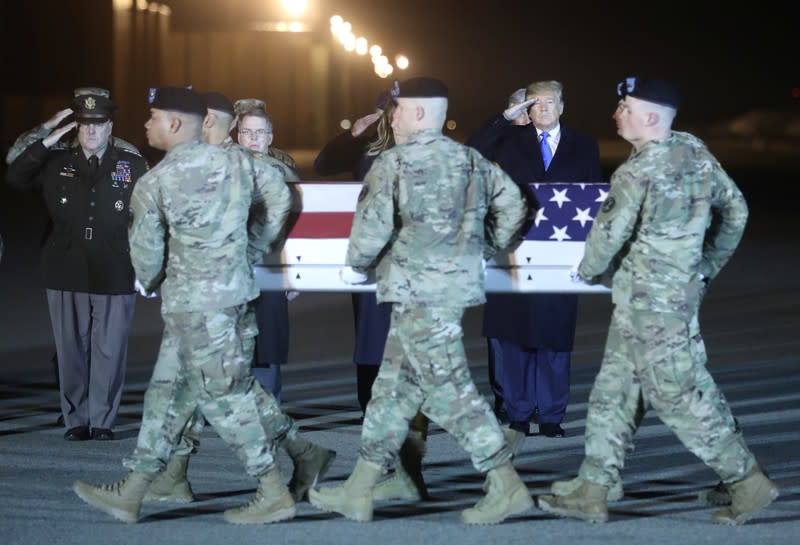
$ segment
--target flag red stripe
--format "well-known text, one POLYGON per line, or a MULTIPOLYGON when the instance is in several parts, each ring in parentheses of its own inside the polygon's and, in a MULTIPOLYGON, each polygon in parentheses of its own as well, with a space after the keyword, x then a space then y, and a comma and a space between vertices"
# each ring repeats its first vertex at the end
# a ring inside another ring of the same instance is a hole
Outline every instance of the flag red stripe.
POLYGON ((323 238, 349 238, 354 212, 311 212, 309 213, 301 213, 289 233, 289 238, 310 238, 314 239, 323 238))

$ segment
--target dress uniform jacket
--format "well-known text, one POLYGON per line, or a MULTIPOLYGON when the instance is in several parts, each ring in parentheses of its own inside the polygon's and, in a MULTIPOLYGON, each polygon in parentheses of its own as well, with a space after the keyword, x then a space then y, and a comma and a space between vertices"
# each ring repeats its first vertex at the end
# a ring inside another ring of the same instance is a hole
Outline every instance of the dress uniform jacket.
POLYGON ((146 161, 140 156, 109 145, 102 156, 99 167, 94 174, 90 173, 88 161, 81 147, 59 150, 49 150, 39 141, 26 149, 8 168, 7 180, 10 185, 22 189, 33 189, 41 192, 53 224, 53 228, 43 247, 42 264, 45 285, 47 289, 114 295, 133 293, 134 273, 130 259, 127 231, 129 220, 128 206, 135 182, 147 169, 146 161))
MULTIPOLYGON (((496 163, 519 185, 538 183, 603 182, 597 142, 589 136, 576 132, 561 123, 560 141, 549 167, 545 170, 535 127, 531 124, 522 127, 511 125, 501 114, 487 122, 467 142, 490 160, 496 163)), ((568 294, 488 294, 484 313, 483 335, 508 341, 522 346, 544 348, 560 352, 572 352, 577 318, 577 296, 568 294)))

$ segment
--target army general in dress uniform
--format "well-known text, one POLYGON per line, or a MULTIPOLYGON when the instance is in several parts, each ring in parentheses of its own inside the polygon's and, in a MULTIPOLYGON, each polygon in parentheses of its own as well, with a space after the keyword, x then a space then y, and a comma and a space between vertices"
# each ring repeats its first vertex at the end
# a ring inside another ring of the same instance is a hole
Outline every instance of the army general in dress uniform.
POLYGON ((134 274, 130 258, 127 234, 129 201, 136 181, 148 168, 141 156, 113 145, 111 141, 113 102, 103 94, 83 94, 74 98, 71 107, 76 119, 28 146, 8 167, 7 182, 16 188, 36 190, 42 194, 53 225, 44 244, 42 266, 59 365, 61 405, 68 440, 113 439, 112 427, 119 408, 126 370, 128 336, 135 305, 134 274), (78 146, 57 149, 59 139, 76 127, 78 146))

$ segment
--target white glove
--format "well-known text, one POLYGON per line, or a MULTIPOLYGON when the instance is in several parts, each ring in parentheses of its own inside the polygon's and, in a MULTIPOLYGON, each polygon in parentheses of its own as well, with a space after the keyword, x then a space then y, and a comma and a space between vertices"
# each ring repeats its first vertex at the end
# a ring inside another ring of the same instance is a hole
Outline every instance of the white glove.
POLYGON ((148 293, 138 279, 135 279, 134 290, 142 296, 146 298, 154 298, 158 295, 156 291, 152 292, 153 293, 148 293))
POLYGON ((368 275, 354 271, 351 266, 346 266, 339 270, 339 276, 342 281, 347 284, 353 285, 357 284, 361 284, 367 281, 368 275))
POLYGON ((569 274, 570 278, 573 283, 580 283, 584 282, 584 280, 581 276, 578 271, 578 265, 575 265, 570 269, 569 274))
POLYGON ((291 302, 292 301, 299 296, 301 292, 292 290, 288 291, 286 291, 286 295, 287 301, 291 302))

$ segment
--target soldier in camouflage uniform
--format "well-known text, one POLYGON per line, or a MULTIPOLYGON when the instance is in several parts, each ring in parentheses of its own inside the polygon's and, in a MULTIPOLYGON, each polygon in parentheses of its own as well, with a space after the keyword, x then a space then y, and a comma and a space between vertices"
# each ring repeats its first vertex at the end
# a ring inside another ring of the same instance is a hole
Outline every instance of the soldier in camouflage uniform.
MULTIPOLYGON (((281 240, 281 234, 291 206, 291 194, 286 182, 296 179, 295 172, 274 158, 238 145, 227 137, 235 122, 233 107, 230 101, 220 93, 213 92, 203 94, 208 111, 203 123, 203 141, 213 145, 218 145, 225 149, 248 170, 252 170, 252 176, 259 191, 255 196, 258 201, 253 203, 248 221, 250 231, 248 251, 248 261, 253 264, 261 262, 264 254, 270 252, 281 240)), ((278 424, 274 431, 277 444, 286 450, 294 464, 294 472, 288 486, 294 501, 301 501, 312 484, 326 472, 335 458, 335 452, 316 446, 300 437, 292 420, 284 415, 276 421, 272 410, 267 416, 267 425, 278 424)), ((187 424, 165 470, 151 483, 144 500, 171 503, 185 503, 193 501, 194 497, 187 475, 189 457, 197 449, 204 423, 202 412, 198 409, 187 424)))
MULTIPOLYGON (((264 389, 271 391, 280 402, 282 389, 281 368, 288 360, 290 326, 288 312, 288 302, 299 294, 299 292, 271 291, 260 291, 256 306, 256 318, 259 330, 254 353, 252 372, 264 389)), ((237 128, 238 143, 245 148, 268 155, 284 164, 294 172, 294 179, 299 179, 295 160, 287 153, 272 146, 274 136, 272 120, 266 110, 266 103, 260 99, 246 98, 235 101, 234 108, 236 116, 234 124, 237 128)))
MULTIPOLYGON (((36 142, 45 138, 67 117, 73 113, 72 108, 66 108, 53 115, 50 119, 19 136, 9 150, 6 159, 7 164, 11 164, 22 152, 36 142)), ((95 95, 110 99, 110 92, 106 89, 95 87, 82 87, 74 89, 73 98, 90 95, 95 95)), ((111 140, 111 145, 116 148, 125 150, 141 157, 139 150, 127 141, 112 135, 111 140)), ((78 145, 76 136, 68 142, 60 140, 51 146, 50 150, 59 150, 73 148, 78 145)))
POLYGON ((172 87, 151 90, 151 117, 146 126, 149 145, 167 151, 165 158, 139 182, 143 183, 131 198, 131 225, 129 231, 132 262, 146 291, 161 290, 165 328, 158 359, 145 398, 143 421, 134 453, 123 463, 131 471, 125 479, 112 485, 92 486, 77 480, 73 489, 84 501, 124 522, 136 522, 147 487, 164 467, 189 418, 198 407, 223 439, 235 449, 247 472, 258 479, 257 495, 248 505, 224 512, 226 521, 237 523, 267 523, 293 518, 296 506, 280 475, 274 452, 279 430, 291 429, 291 422, 282 414, 274 399, 248 374, 256 328, 251 302, 258 292, 251 263, 251 243, 267 248, 269 229, 260 229, 261 240, 256 240, 248 220, 254 202, 266 202, 267 195, 254 182, 252 169, 226 149, 201 142, 202 124, 207 112, 205 99, 189 89, 172 87))
POLYGON ((746 444, 722 394, 705 366, 705 350, 696 320, 706 282, 716 276, 735 251, 745 228, 748 212, 743 195, 700 140, 691 135, 670 130, 679 102, 677 90, 668 82, 628 78, 617 87, 620 98, 614 117, 620 135, 635 147, 629 159, 612 175, 610 192, 586 240, 585 251, 576 276, 593 283, 609 268, 614 269, 612 295, 614 308, 602 365, 590 394, 585 437, 585 457, 578 475, 583 482, 573 493, 563 496, 540 496, 539 505, 544 511, 594 522, 605 522, 608 517, 606 498, 608 487, 618 480, 624 462, 625 446, 630 443, 641 406, 652 406, 683 444, 718 474, 730 493, 731 505, 713 513, 714 522, 741 525, 778 496, 777 487, 762 473, 746 444))
POLYGON ((472 149, 452 141, 441 133, 447 109, 447 87, 438 80, 422 77, 401 82, 392 124, 398 145, 380 154, 367 174, 355 214, 342 279, 350 283, 364 281, 367 269, 377 267, 377 301, 393 303, 390 330, 380 368, 364 418, 359 456, 354 470, 343 486, 309 491, 310 503, 324 510, 338 512, 353 520, 369 521, 373 514, 373 489, 383 471, 392 464, 409 430, 409 421, 420 411, 447 430, 471 456, 474 467, 487 474, 487 496, 461 515, 467 524, 495 524, 534 505, 526 487, 510 464, 511 452, 492 410, 475 386, 469 372, 463 346, 461 322, 464 308, 485 302, 482 256, 517 242, 529 211, 516 185, 501 170, 472 149))

